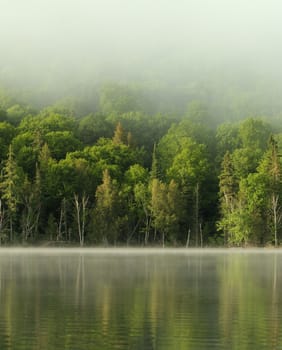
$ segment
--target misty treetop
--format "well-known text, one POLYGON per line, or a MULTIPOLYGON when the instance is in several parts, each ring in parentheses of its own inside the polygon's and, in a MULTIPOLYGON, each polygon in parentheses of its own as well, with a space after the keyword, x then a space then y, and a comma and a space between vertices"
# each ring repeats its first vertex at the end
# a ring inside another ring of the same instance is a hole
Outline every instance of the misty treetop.
POLYGON ((2 93, 0 109, 0 149, 1 167, 0 190, 0 244, 42 244, 48 242, 57 242, 61 244, 126 245, 179 245, 194 246, 217 245, 279 245, 282 236, 281 181, 281 156, 282 138, 279 132, 281 126, 267 118, 251 117, 233 122, 215 124, 213 113, 206 104, 199 101, 190 101, 184 113, 162 113, 153 111, 141 92, 135 88, 106 85, 99 93, 92 111, 82 102, 67 99, 39 110, 2 93))

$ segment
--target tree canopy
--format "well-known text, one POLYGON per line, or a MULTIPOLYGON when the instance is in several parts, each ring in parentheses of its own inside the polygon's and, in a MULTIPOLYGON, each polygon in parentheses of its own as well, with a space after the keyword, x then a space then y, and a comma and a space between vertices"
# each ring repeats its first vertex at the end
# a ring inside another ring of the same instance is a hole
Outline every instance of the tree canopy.
POLYGON ((281 216, 281 135, 279 127, 266 118, 250 117, 240 121, 219 123, 215 128, 212 112, 206 103, 190 100, 184 113, 150 113, 142 92, 137 88, 120 85, 107 85, 100 92, 99 99, 95 96, 96 106, 91 110, 79 105, 78 101, 67 100, 38 110, 4 95, 0 103, 0 174, 0 243, 5 244, 42 242, 52 240, 75 244, 113 244, 190 245, 199 246, 216 244, 227 245, 279 245, 282 238, 281 216), (87 111, 85 115, 81 115, 83 110, 87 111))

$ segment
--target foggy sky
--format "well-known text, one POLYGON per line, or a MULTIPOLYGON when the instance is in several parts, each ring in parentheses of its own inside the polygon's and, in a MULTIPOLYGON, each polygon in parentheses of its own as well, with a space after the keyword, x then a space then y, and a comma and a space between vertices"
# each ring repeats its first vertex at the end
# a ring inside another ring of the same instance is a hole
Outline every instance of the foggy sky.
POLYGON ((199 69, 220 69, 220 67, 238 67, 247 66, 258 71, 278 72, 282 54, 282 2, 278 0, 0 0, 0 80, 23 81, 27 84, 39 79, 47 79, 55 75, 68 83, 68 79, 84 79, 93 75, 101 78, 120 77, 131 75, 141 78, 145 75, 173 74, 185 67, 198 65, 199 69))

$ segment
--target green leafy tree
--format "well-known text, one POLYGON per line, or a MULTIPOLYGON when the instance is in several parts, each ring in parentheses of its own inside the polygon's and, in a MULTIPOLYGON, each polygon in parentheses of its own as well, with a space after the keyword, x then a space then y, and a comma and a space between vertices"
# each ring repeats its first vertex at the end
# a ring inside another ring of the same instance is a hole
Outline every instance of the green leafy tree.
POLYGON ((10 145, 12 140, 15 136, 16 132, 15 128, 10 124, 6 122, 0 122, 0 162, 4 160, 7 157, 9 146, 10 145))
POLYGON ((205 146, 197 143, 189 138, 182 139, 181 148, 174 158, 171 167, 167 169, 167 174, 170 179, 174 179, 181 187, 183 192, 187 195, 187 200, 191 200, 189 204, 187 201, 187 207, 189 206, 190 211, 189 220, 188 226, 192 226, 195 238, 195 244, 198 245, 200 240, 199 234, 201 234, 200 230, 201 192, 202 191, 201 186, 205 177, 206 177, 209 170, 209 164, 207 158, 205 146))
POLYGON ((146 245, 149 239, 150 225, 151 216, 150 215, 150 197, 148 185, 149 179, 149 173, 147 169, 138 164, 133 164, 125 173, 124 180, 122 188, 123 194, 125 196, 127 204, 127 209, 128 217, 130 225, 130 231, 127 239, 127 243, 129 243, 135 233, 139 231, 139 232, 144 233, 144 244, 146 245))
POLYGON ((37 166, 36 172, 36 176, 33 183, 29 181, 26 176, 23 185, 22 183, 21 196, 22 209, 21 218, 22 239, 24 243, 29 240, 34 241, 38 238, 39 232, 39 226, 41 210, 41 178, 39 170, 37 166))
POLYGON ((268 214, 267 217, 272 239, 273 239, 275 246, 278 246, 279 242, 279 232, 281 229, 282 210, 281 209, 281 185, 282 181, 281 164, 280 156, 277 142, 272 136, 269 142, 269 146, 267 151, 266 151, 258 168, 258 172, 263 176, 266 186, 266 190, 265 197, 267 198, 267 202, 266 209, 268 214))
POLYGON ((25 106, 17 104, 15 104, 7 109, 7 119, 10 123, 14 125, 18 125, 24 117, 31 116, 35 114, 35 111, 29 106, 25 106))
POLYGON ((93 212, 93 219, 95 232, 94 234, 95 240, 101 241, 105 243, 116 243, 118 238, 119 230, 119 202, 117 184, 112 180, 108 170, 106 169, 103 173, 103 180, 102 184, 98 186, 95 195, 96 199, 96 203, 95 208, 93 212))
MULTIPOLYGON (((100 139, 94 146, 90 147, 86 147, 82 152, 77 154, 77 156, 81 158, 85 158, 89 163, 95 165, 95 172, 98 179, 102 179, 102 174, 105 169, 108 169, 111 173, 113 177, 121 183, 123 179, 124 174, 128 169, 131 165, 138 164, 142 164, 142 160, 144 153, 142 149, 134 148, 128 146, 124 144, 115 144, 112 140, 106 139, 100 139)), ((69 156, 76 157, 76 153, 75 154, 69 156)))
POLYGON ((221 165, 222 169, 219 178, 219 185, 220 205, 221 219, 218 226, 222 231, 223 229, 225 245, 229 240, 230 234, 229 230, 232 225, 229 219, 233 213, 236 207, 237 203, 237 198, 239 186, 238 179, 236 179, 233 165, 231 156, 229 152, 227 151, 224 157, 221 165))
POLYGON ((63 115, 56 113, 46 113, 44 111, 35 116, 28 116, 22 119, 18 127, 21 133, 28 132, 35 133, 39 132, 42 136, 49 132, 56 131, 69 131, 75 133, 78 125, 75 119, 71 116, 63 115))
POLYGON ((168 186, 157 179, 153 179, 151 187, 152 194, 151 199, 151 206, 153 222, 153 226, 160 234, 163 247, 165 246, 165 242, 168 238, 173 239, 178 231, 178 227, 180 220, 182 204, 181 201, 181 194, 176 183, 172 179, 168 186))
POLYGON ((21 185, 23 176, 21 169, 17 166, 11 144, 10 146, 7 159, 4 164, 1 181, 0 185, 1 197, 7 210, 7 214, 9 222, 9 236, 10 242, 13 242, 15 233, 14 224, 17 218, 17 214, 18 206, 20 202, 20 197, 21 185))
POLYGON ((263 243, 264 239, 264 222, 263 217, 264 213, 265 191, 265 184, 262 177, 258 174, 249 174, 247 178, 240 181, 238 195, 236 205, 232 212, 227 216, 228 221, 229 233, 228 240, 230 244, 241 245, 255 244, 255 245, 263 243))
POLYGON ((37 163, 42 144, 41 134, 37 133, 25 132, 19 134, 12 139, 12 145, 18 165, 23 168, 24 172, 28 175, 31 180, 35 177, 36 162, 37 163))
POLYGON ((219 228, 225 232, 227 240, 230 244, 264 244, 270 241, 268 231, 271 231, 270 237, 272 237, 276 246, 278 243, 277 237, 281 214, 279 201, 281 177, 280 164, 277 145, 273 138, 271 140, 269 148, 262 159, 256 172, 250 172, 244 176, 238 177, 233 166, 233 157, 231 158, 229 153, 225 154, 220 177, 221 219, 219 222, 219 228))
POLYGON ((79 140, 74 136, 72 132, 68 131, 51 131, 46 134, 44 138, 49 147, 52 157, 57 160, 65 158, 66 154, 70 152, 79 151, 82 147, 82 146, 79 140))
POLYGON ((7 122, 7 113, 5 109, 1 108, 0 109, 0 122, 7 122))
POLYGON ((271 135, 271 129, 270 125, 265 122, 261 119, 255 118, 249 118, 240 123, 238 136, 240 141, 240 146, 233 151, 232 156, 233 161, 234 169, 238 178, 246 178, 249 173, 255 173, 258 166, 261 158, 267 148, 268 142, 271 135))
POLYGON ((269 138, 272 132, 270 124, 269 124, 262 119, 258 118, 249 118, 240 123, 239 128, 239 137, 241 141, 242 148, 255 149, 266 150, 268 143, 269 138))
POLYGON ((98 113, 94 114, 90 114, 84 117, 79 121, 78 134, 79 139, 86 145, 92 146, 100 137, 110 138, 113 132, 114 127, 106 118, 104 114, 98 113))
POLYGON ((240 143, 241 141, 239 137, 239 126, 236 124, 229 122, 225 122, 227 123, 220 124, 217 129, 216 135, 217 153, 217 159, 221 162, 223 157, 227 151, 231 153, 236 149, 240 147, 240 143))
POLYGON ((105 114, 109 114, 114 113, 121 114, 126 112, 135 111, 140 109, 140 107, 138 99, 138 95, 134 89, 124 85, 112 84, 107 84, 101 89, 100 96, 100 107, 101 111, 105 114))

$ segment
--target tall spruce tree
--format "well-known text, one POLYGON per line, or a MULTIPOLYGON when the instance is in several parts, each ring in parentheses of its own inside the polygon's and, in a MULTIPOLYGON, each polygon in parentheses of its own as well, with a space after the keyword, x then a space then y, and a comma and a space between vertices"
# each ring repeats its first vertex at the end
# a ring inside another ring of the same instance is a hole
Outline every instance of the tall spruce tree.
POLYGON ((18 207, 20 200, 20 195, 22 180, 20 170, 17 165, 14 155, 13 150, 11 144, 9 147, 8 157, 4 164, 2 175, 1 183, 0 184, 1 196, 4 202, 6 208, 9 224, 9 239, 12 243, 14 239, 14 223, 17 217, 16 215, 18 207))

